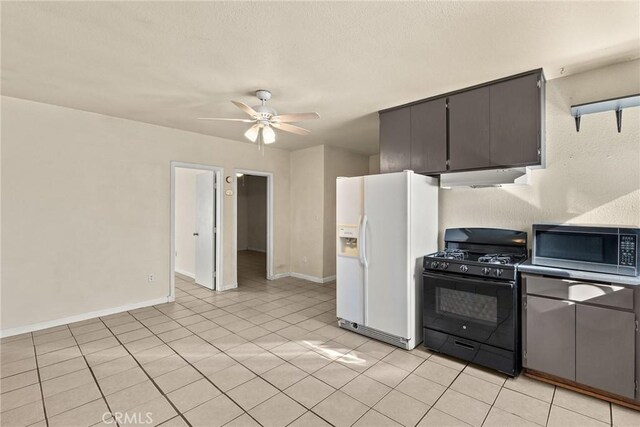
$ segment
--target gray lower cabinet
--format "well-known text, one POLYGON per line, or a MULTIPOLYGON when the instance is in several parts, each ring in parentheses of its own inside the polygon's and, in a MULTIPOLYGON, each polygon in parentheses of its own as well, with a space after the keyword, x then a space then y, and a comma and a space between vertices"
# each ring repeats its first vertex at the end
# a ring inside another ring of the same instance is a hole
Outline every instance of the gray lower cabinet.
POLYGON ((525 310, 524 353, 523 364, 526 368, 555 375, 570 380, 575 380, 576 366, 576 349, 575 345, 576 327, 576 313, 575 304, 564 301, 527 295, 525 299, 525 310))
POLYGON ((575 340, 576 350, 576 382, 590 386, 633 399, 635 394, 635 314, 631 312, 577 304, 576 309, 576 336, 575 340))
POLYGON ((380 173, 400 172, 411 168, 411 112, 409 107, 399 109, 386 112, 380 114, 380 173))

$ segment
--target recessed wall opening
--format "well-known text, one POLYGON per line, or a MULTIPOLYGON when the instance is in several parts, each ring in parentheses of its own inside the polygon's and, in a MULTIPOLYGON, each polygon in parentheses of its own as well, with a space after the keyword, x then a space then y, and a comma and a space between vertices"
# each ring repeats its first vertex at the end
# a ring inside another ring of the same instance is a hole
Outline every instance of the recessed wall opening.
POLYGON ((241 170, 236 170, 235 176, 236 188, 236 219, 237 267, 238 285, 256 283, 262 283, 271 278, 271 223, 272 219, 271 206, 271 174, 241 170))

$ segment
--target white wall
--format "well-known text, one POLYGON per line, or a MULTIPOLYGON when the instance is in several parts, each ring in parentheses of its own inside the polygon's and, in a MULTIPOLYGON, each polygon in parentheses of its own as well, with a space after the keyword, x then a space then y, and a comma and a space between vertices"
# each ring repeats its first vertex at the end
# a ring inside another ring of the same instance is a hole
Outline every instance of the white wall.
POLYGON ((336 178, 339 176, 347 177, 354 176, 363 176, 369 174, 369 158, 365 155, 356 153, 340 148, 329 146, 325 146, 324 157, 324 218, 323 277, 330 277, 336 275, 336 235, 337 231, 336 216, 336 178))
MULTIPOLYGON (((170 161, 178 161, 223 166, 225 176, 231 174, 235 167, 272 172, 274 177, 274 273, 290 272, 290 152, 268 147, 264 156, 253 145, 45 104, 2 96, 2 262, 1 329, 6 330, 106 309, 165 298, 169 293, 170 250, 170 161), (156 281, 149 284, 146 276, 155 273, 156 281)), ((225 195, 222 200, 223 286, 231 287, 237 284, 236 269, 235 212, 231 197, 225 195)), ((225 182, 223 191, 234 188, 225 182)))
POLYGON ((546 143, 547 169, 533 171, 531 185, 527 186, 496 188, 440 190, 440 231, 450 227, 476 226, 512 228, 531 232, 531 224, 538 222, 562 222, 640 225, 640 107, 623 111, 623 133, 617 134, 614 112, 582 116, 581 129, 578 134, 569 111, 571 105, 632 94, 640 92, 640 61, 634 61, 549 81, 546 90, 546 143))
POLYGON ((323 277, 323 229, 324 211, 323 207, 324 179, 324 145, 291 152, 291 200, 292 204, 291 221, 291 272, 319 278, 323 277))
POLYGON ((375 154, 370 156, 369 157, 369 174, 379 174, 380 172, 380 156, 379 154, 375 154))
POLYGON ((292 272, 309 276, 317 280, 329 280, 335 275, 336 213, 336 177, 341 176, 359 176, 369 174, 369 161, 368 156, 331 146, 323 145, 292 152, 291 159, 292 167, 291 171, 292 213, 292 227, 291 260, 292 272))
POLYGON ((266 252, 267 246, 267 178, 263 176, 248 175, 246 174, 238 179, 237 186, 238 208, 238 250, 247 249, 264 252, 266 252))

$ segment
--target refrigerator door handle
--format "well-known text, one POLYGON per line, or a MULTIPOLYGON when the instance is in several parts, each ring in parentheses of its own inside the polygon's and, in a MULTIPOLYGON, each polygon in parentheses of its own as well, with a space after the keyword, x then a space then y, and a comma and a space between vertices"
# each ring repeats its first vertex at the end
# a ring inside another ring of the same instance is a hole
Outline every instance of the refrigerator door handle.
POLYGON ((363 220, 363 216, 360 216, 358 221, 359 229, 358 234, 359 232, 358 239, 358 255, 359 261, 361 265, 364 265, 363 253, 362 249, 363 235, 363 229, 362 224, 363 220))
POLYGON ((366 215, 365 214, 362 220, 361 231, 361 244, 360 253, 362 258, 362 262, 365 269, 368 268, 368 261, 366 255, 366 227, 368 219, 366 215))

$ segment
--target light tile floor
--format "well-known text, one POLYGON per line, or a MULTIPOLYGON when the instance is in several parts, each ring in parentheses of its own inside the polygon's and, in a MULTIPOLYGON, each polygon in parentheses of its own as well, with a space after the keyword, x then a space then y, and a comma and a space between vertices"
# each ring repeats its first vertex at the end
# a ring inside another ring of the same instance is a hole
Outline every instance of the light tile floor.
POLYGON ((265 281, 264 255, 244 251, 239 257, 239 289, 218 293, 199 287, 183 276, 176 279, 176 302, 85 321, 4 339, 1 346, 1 426, 86 426, 105 423, 180 426, 320 426, 325 425, 346 426, 516 426, 640 426, 640 413, 522 377, 515 380, 420 348, 407 352, 335 327, 335 284, 316 284, 293 278, 265 281))

